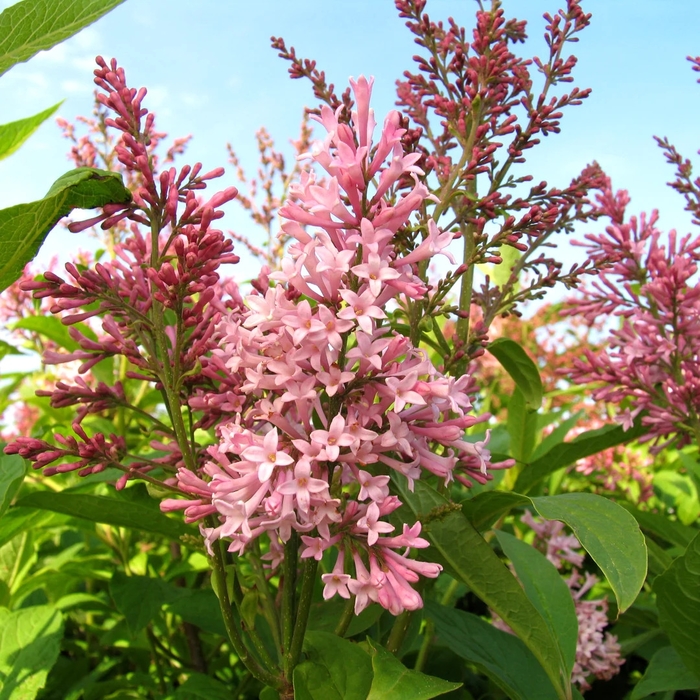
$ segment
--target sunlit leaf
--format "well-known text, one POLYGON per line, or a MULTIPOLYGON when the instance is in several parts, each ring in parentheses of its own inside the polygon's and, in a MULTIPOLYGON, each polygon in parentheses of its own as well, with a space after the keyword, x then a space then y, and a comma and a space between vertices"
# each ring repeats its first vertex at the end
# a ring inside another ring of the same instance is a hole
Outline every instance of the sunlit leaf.
POLYGON ((131 197, 129 190, 124 188, 120 174, 91 168, 79 168, 67 173, 54 183, 46 197, 38 201, 14 206, 0 210, 0 292, 19 277, 24 267, 36 254, 47 235, 60 219, 76 208, 91 209, 110 203, 127 203, 131 197))
POLYGON ((533 498, 532 502, 538 513, 545 518, 565 522, 571 529, 605 575, 617 599, 618 607, 621 612, 632 605, 646 579, 647 567, 646 543, 635 519, 623 508, 607 498, 587 493, 569 493, 555 496, 533 498))
POLYGON ((55 113, 62 103, 60 102, 55 105, 35 115, 5 124, 0 125, 0 160, 4 159, 15 152, 47 119, 55 113))
POLYGON ((0 697, 4 700, 32 700, 44 686, 48 673, 58 658, 63 631, 62 615, 51 606, 34 606, 11 612, 5 608, 0 608, 0 697))
POLYGON ((35 0, 24 0, 5 9, 0 15, 0 76, 16 64, 28 60, 41 50, 47 50, 78 32, 120 4, 124 0, 35 0))
POLYGON ((528 405, 535 410, 541 406, 543 393, 542 381, 537 366, 522 347, 513 340, 506 338, 500 338, 488 344, 487 349, 500 363, 512 378, 522 393, 528 405))

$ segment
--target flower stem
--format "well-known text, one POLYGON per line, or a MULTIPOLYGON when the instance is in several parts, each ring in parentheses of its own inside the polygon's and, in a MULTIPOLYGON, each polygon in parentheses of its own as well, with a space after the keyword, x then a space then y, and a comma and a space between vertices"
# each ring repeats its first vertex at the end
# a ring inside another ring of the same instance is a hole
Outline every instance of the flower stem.
POLYGON ((261 682, 276 689, 281 690, 283 686, 282 679, 262 668, 256 660, 251 656, 240 635, 229 597, 224 562, 220 547, 213 546, 213 555, 210 559, 214 588, 218 598, 223 619, 229 638, 236 654, 245 667, 261 682))
POLYGON ((264 614, 270 628, 276 648, 278 652, 280 663, 282 659, 282 647, 281 640, 280 619, 261 561, 259 543, 256 541, 249 557, 257 582, 257 589, 261 597, 264 614))
POLYGON ((397 617, 391 630, 385 647, 393 654, 397 654, 404 640, 411 622, 413 612, 406 610, 397 617))
POLYGON ((414 669, 416 671, 422 671, 425 665, 427 658, 429 649, 431 645, 434 634, 434 624, 431 620, 427 620, 425 626, 423 640, 415 662, 414 669))
POLYGON ((282 622, 282 630, 283 652, 286 656, 290 650, 293 636, 296 601, 295 591, 296 587, 297 561, 298 542, 296 532, 293 531, 289 540, 285 545, 283 568, 282 622))
POLYGON ((291 645, 285 659, 285 677, 291 682, 294 669, 298 663, 301 653, 314 591, 318 563, 314 558, 309 558, 304 563, 303 567, 301 588, 298 605, 296 612, 295 621, 291 645))
POLYGON ((354 616, 354 596, 353 596, 347 600, 340 618, 334 631, 337 636, 344 637, 354 616))

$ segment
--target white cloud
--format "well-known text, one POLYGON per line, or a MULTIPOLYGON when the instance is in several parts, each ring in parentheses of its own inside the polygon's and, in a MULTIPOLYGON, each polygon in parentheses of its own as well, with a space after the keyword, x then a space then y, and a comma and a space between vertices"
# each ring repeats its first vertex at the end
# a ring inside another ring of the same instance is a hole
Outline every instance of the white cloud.
POLYGON ((60 85, 62 90, 63 91, 70 94, 83 94, 90 93, 93 88, 92 84, 88 81, 84 80, 78 80, 71 79, 62 81, 60 85))

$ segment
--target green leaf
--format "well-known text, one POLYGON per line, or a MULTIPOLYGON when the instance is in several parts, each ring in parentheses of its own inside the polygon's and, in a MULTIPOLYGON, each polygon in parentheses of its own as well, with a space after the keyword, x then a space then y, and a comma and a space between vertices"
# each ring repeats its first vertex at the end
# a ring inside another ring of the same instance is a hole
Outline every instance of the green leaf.
MULTIPOLYGON (((3 340, 0 340, 0 360, 9 355, 23 355, 24 353, 10 344, 3 340)), ((3 387, 3 395, 5 392, 7 387, 3 387)), ((6 374, 3 378, 7 378, 6 374)))
POLYGON ((366 700, 372 684, 373 670, 370 656, 359 646, 332 634, 318 631, 307 632, 303 645, 309 659, 296 667, 293 674, 294 696, 296 700, 366 700))
POLYGON ((453 683, 406 668, 394 655, 368 638, 367 643, 374 673, 373 680, 367 700, 393 700, 397 698, 404 700, 428 700, 460 688, 461 683, 453 683))
POLYGON ((64 325, 58 317, 54 316, 27 316, 20 319, 11 325, 11 329, 20 329, 29 330, 38 333, 55 342, 62 348, 71 352, 75 351, 79 349, 79 345, 70 335, 68 327, 64 325))
POLYGON ((59 102, 53 106, 33 116, 5 124, 0 125, 0 161, 13 153, 38 129, 40 125, 56 112, 63 102, 59 102))
POLYGON ((168 611, 177 615, 185 621, 195 625, 205 632, 216 634, 224 638, 228 636, 221 614, 219 602, 213 590, 209 589, 202 589, 196 590, 182 589, 182 596, 167 605, 168 611))
POLYGON ((36 548, 33 541, 32 530, 21 534, 0 548, 0 579, 6 583, 10 592, 14 593, 22 582, 37 558, 36 548))
POLYGON ((179 597, 179 591, 173 586, 159 579, 146 576, 128 576, 118 571, 113 576, 109 584, 110 594, 118 610, 125 618, 130 631, 133 636, 137 635, 158 613, 165 603, 175 600, 179 597))
POLYGON ((540 430, 549 425, 555 424, 554 429, 548 434, 544 436, 533 453, 532 458, 536 459, 545 454, 556 445, 562 442, 571 429, 575 427, 584 414, 584 411, 578 411, 565 420, 561 420, 562 410, 555 413, 541 415, 541 421, 538 426, 540 430))
MULTIPOLYGON (((347 601, 338 597, 312 604, 309 619, 308 629, 313 630, 331 632, 335 630, 345 610, 347 601)), ((358 615, 354 615, 352 620, 346 632, 343 636, 349 638, 361 633, 373 625, 382 615, 386 610, 377 604, 371 604, 358 615)))
POLYGON ((43 528, 61 524, 66 518, 58 514, 47 512, 37 511, 32 508, 20 508, 15 506, 8 510, 0 521, 0 547, 2 547, 15 537, 25 531, 36 528, 43 528))
POLYGON ((48 673, 58 658, 63 631, 62 615, 50 606, 34 606, 11 612, 5 608, 0 608, 0 697, 4 700, 31 700, 44 687, 48 673))
POLYGON ((685 525, 690 525, 696 522, 700 514, 700 502, 697 489, 691 476, 670 470, 662 470, 654 474, 653 483, 656 493, 670 502, 676 512, 678 519, 685 525))
POLYGON ((184 535, 197 533, 183 522, 171 518, 161 513, 155 500, 150 504, 130 501, 123 497, 111 497, 65 492, 55 492, 39 491, 25 496, 17 502, 17 506, 53 511, 99 523, 135 529, 162 535, 174 540, 178 540, 184 535))
POLYGON ((211 677, 198 673, 192 673, 186 681, 182 685, 178 687, 174 695, 175 700, 231 700, 232 696, 232 691, 223 684, 211 677))
POLYGON ((62 0, 58 3, 54 0, 24 0, 5 9, 0 16, 0 76, 17 63, 25 62, 41 50, 47 50, 68 38, 95 21, 121 3, 124 0, 62 0))
POLYGON ((657 692, 681 690, 691 690, 700 688, 700 679, 688 670, 674 648, 669 646, 659 649, 652 658, 643 676, 632 692, 631 700, 639 700, 657 692))
POLYGON ((555 496, 533 498, 532 502, 538 513, 545 518, 565 522, 571 529, 605 575, 615 594, 621 613, 632 605, 645 581, 647 570, 647 554, 645 541, 636 521, 630 513, 609 499, 597 495, 584 493, 569 493, 555 496))
POLYGON ((666 572, 656 578, 654 585, 659 613, 659 621, 676 651, 688 669, 700 678, 700 612, 700 534, 698 534, 688 546, 684 554, 676 559, 666 572))
POLYGON ((553 637, 558 641, 564 660, 569 676, 575 662, 578 634, 578 622, 574 602, 569 588, 554 565, 541 553, 532 546, 503 531, 495 531, 496 535, 504 553, 512 563, 516 574, 528 597, 538 610, 549 626, 553 637))
POLYGON ((452 577, 462 581, 509 625, 533 653, 557 689, 561 698, 570 698, 569 678, 557 642, 553 637, 547 623, 527 596, 518 582, 461 511, 461 507, 450 502, 424 482, 416 482, 414 492, 409 491, 406 480, 398 475, 395 479, 404 501, 423 525, 423 531, 435 547, 430 553, 431 560, 440 562, 452 577))
POLYGON ((510 438, 510 455, 518 462, 520 467, 529 461, 534 448, 537 432, 537 413, 528 407, 523 393, 517 387, 509 399, 508 408, 507 427, 510 438))
POLYGON ((0 518, 6 512, 12 500, 22 484, 26 474, 26 464, 24 460, 17 455, 5 455, 0 453, 0 518))
POLYGON ((560 697, 542 668, 531 652, 519 638, 498 629, 475 615, 429 602, 426 607, 426 612, 433 621, 440 640, 459 656, 473 664, 486 675, 513 700, 556 700, 560 697))
POLYGON ((279 693, 272 687, 267 686, 261 690, 259 694, 259 700, 279 700, 279 693))
POLYGON ((120 174, 92 168, 78 168, 67 173, 56 181, 45 198, 35 202, 17 205, 0 211, 0 292, 19 277, 25 265, 35 256, 48 233, 60 219, 76 208, 90 209, 103 206, 108 203, 125 203, 130 201, 131 193, 124 187, 120 174))
POLYGON ((515 491, 525 494, 544 478, 561 468, 568 466, 583 458, 602 451, 608 448, 634 440, 643 435, 647 432, 647 426, 642 426, 641 421, 636 421, 634 426, 625 432, 621 426, 606 426, 602 428, 586 432, 578 436, 571 441, 558 444, 521 471, 514 486, 515 491))
POLYGON ((526 496, 507 491, 487 491, 462 502, 462 510, 473 526, 481 531, 488 530, 500 518, 514 508, 521 506, 531 506, 531 500, 526 496))
POLYGON ((488 345, 487 349, 499 362, 513 379, 523 395, 528 405, 535 410, 541 406, 543 393, 542 381, 537 366, 520 345, 511 339, 499 338, 488 345))
POLYGON ((620 505, 633 515, 639 524, 642 530, 663 540, 668 543, 685 549, 697 533, 697 530, 679 522, 671 520, 666 516, 659 513, 654 513, 647 511, 643 511, 626 502, 621 502, 620 505))

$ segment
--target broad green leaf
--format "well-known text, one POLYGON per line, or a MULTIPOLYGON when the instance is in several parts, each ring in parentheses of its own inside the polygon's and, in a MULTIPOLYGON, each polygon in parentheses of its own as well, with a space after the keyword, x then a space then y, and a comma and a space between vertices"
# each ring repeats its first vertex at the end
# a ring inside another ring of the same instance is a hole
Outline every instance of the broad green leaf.
POLYGON ((5 124, 0 125, 0 161, 13 153, 51 116, 55 113, 62 103, 61 101, 55 105, 33 116, 5 124))
MULTIPOLYGON (((9 355, 23 355, 24 353, 10 344, 3 340, 0 340, 0 360, 9 355)), ((4 386, 3 391, 3 395, 6 389, 4 386)))
POLYGON ((530 459, 535 444, 537 433, 537 413, 527 405, 524 395, 517 387, 509 399, 508 408, 507 426, 510 437, 510 454, 518 463, 518 468, 522 468, 530 459))
POLYGON ((175 700, 232 700, 232 690, 220 682, 209 676, 199 673, 192 673, 186 681, 176 689, 174 696, 175 700))
POLYGON ((45 511, 37 511, 32 508, 21 508, 16 506, 9 509, 0 521, 0 548, 6 544, 16 536, 25 531, 37 528, 43 528, 61 524, 65 520, 65 516, 45 511))
POLYGON ((403 700, 427 700, 458 689, 461 684, 451 682, 408 669, 391 653, 368 638, 367 643, 374 673, 371 688, 366 700, 393 700, 399 698, 403 700))
POLYGON ((29 330, 38 333, 55 342, 62 348, 71 352, 78 350, 79 345, 70 335, 68 327, 64 325, 58 317, 54 316, 26 316, 13 323, 11 328, 29 330))
POLYGON ((222 617, 219 602, 213 590, 209 589, 192 590, 188 589, 182 589, 182 596, 167 605, 168 611, 177 615, 185 621, 195 625, 205 632, 216 634, 224 638, 228 636, 222 617))
POLYGON ((124 615, 131 634, 135 636, 154 618, 165 603, 176 600, 181 594, 175 587, 159 579, 146 576, 128 576, 116 571, 109 584, 110 594, 118 610, 124 615))
POLYGON ((487 491, 462 502, 462 510, 473 526, 481 531, 488 530, 500 518, 514 508, 521 506, 528 506, 532 504, 529 498, 509 491, 487 491))
POLYGON ((6 583, 9 591, 14 593, 22 582, 37 558, 37 554, 33 538, 32 531, 25 531, 0 548, 0 579, 6 583))
POLYGON ((307 633, 303 646, 308 660, 298 665, 294 670, 293 679, 295 700, 366 700, 372 684, 373 670, 370 657, 360 646, 329 633, 312 631, 307 633))
POLYGON ((538 513, 545 518, 564 522, 570 527, 581 543, 605 575, 616 597, 620 613, 632 605, 645 581, 647 570, 647 554, 645 541, 636 521, 631 514, 611 500, 593 494, 581 493, 571 493, 554 496, 533 498, 532 502, 538 513))
POLYGON ((700 688, 700 679, 688 670, 674 648, 669 646, 659 649, 651 659, 644 675, 635 687, 631 696, 631 700, 639 700, 657 692, 681 690, 691 690, 700 688))
POLYGON ((23 459, 17 455, 5 455, 0 452, 0 518, 6 512, 10 504, 20 487, 26 474, 26 465, 23 459))
POLYGON ((670 501, 669 505, 673 506, 679 520, 685 525, 690 525, 696 522, 700 516, 700 503, 696 486, 691 476, 670 470, 662 470, 654 474, 653 483, 656 493, 666 500, 670 501))
POLYGON ((458 610, 449 608, 429 602, 425 611, 434 622, 436 631, 441 641, 462 658, 474 664, 513 700, 556 700, 562 696, 557 692, 530 650, 515 636, 500 630, 475 615, 458 610))
POLYGON ((5 700, 31 700, 44 687, 48 673, 58 658, 63 631, 62 615, 50 606, 34 606, 11 612, 5 608, 0 608, 0 699, 5 700))
POLYGON ((516 574, 528 597, 548 624, 553 636, 559 643, 565 665, 570 675, 575 660, 578 635, 578 622, 574 602, 569 588, 554 565, 541 553, 532 546, 503 531, 496 531, 497 538, 504 553, 512 563, 516 574))
POLYGON ((627 443, 647 433, 647 426, 642 426, 641 421, 637 421, 633 427, 626 431, 620 426, 606 426, 602 428, 586 432, 578 436, 571 441, 558 444, 543 455, 526 466, 519 475, 514 486, 514 490, 524 494, 543 479, 554 472, 563 467, 569 466, 578 460, 617 445, 627 443))
MULTIPOLYGON (((334 631, 346 607, 346 601, 336 597, 327 601, 322 601, 311 606, 308 629, 329 632, 334 631)), ((360 615, 354 616, 344 636, 347 639, 363 632, 373 625, 381 616, 384 612, 383 607, 373 603, 363 610, 360 615)))
POLYGON ((499 338, 488 345, 487 349, 499 362, 513 379, 523 395, 528 405, 535 410, 541 406, 543 393, 543 388, 538 368, 534 362, 520 345, 511 339, 499 338))
POLYGON ((671 565, 673 561, 673 557, 668 552, 662 548, 651 538, 647 538, 646 541, 648 553, 649 567, 649 571, 652 576, 660 575, 666 571, 671 565))
POLYGON ((556 445, 562 443, 570 430, 576 426, 584 413, 583 411, 578 411, 565 420, 561 420, 561 416, 563 412, 560 411, 553 419, 550 415, 541 415, 538 427, 541 431, 547 425, 555 424, 554 429, 544 437, 533 452, 532 459, 536 459, 545 454, 556 445))
POLYGON ((181 521, 176 520, 161 513, 155 500, 151 505, 144 503, 131 502, 125 498, 100 496, 87 494, 39 491, 25 496, 17 502, 17 506, 53 511, 99 523, 145 531, 165 536, 178 541, 182 535, 197 533, 181 521))
POLYGON ((9 7, 0 14, 0 76, 17 63, 25 62, 40 51, 49 49, 68 38, 95 21, 121 3, 124 0, 62 0, 58 3, 54 0, 25 0, 9 7))
POLYGON ((697 533, 697 530, 681 523, 670 519, 664 515, 647 511, 643 511, 626 502, 621 502, 620 505, 633 515, 639 524, 642 530, 668 543, 685 549, 697 533))
POLYGON ((676 559, 666 572, 656 578, 654 585, 659 613, 659 622, 669 638, 674 648, 685 664, 687 668, 700 678, 700 609, 700 534, 698 534, 688 546, 684 554, 676 559))
MULTIPOLYGON (((0 211, 0 291, 6 288, 20 276, 25 265, 35 256, 48 233, 60 219, 76 208, 90 209, 103 206, 108 203, 125 203, 130 201, 131 193, 124 187, 120 174, 92 168, 78 168, 67 173, 56 181, 45 198, 35 202, 17 205, 0 211)), ((0 35, 2 18, 0 14, 0 35)))
POLYGON ((278 692, 274 688, 267 686, 261 690, 259 696, 259 700, 279 700, 280 697, 278 692))
POLYGON ((414 492, 409 491, 406 480, 402 477, 395 477, 403 500, 423 525, 423 531, 435 547, 430 552, 431 560, 440 562, 452 577, 462 581, 509 625, 533 653, 557 689, 561 698, 570 698, 569 676, 564 664, 557 642, 553 637, 547 623, 527 596, 519 583, 461 511, 461 507, 450 502, 424 482, 416 482, 414 492))

